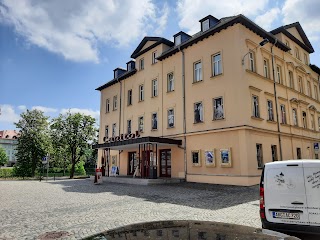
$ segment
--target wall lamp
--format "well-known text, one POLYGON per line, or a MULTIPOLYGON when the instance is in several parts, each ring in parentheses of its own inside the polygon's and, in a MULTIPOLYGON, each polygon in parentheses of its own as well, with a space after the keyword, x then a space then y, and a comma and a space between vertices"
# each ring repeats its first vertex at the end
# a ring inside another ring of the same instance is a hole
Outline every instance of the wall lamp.
MULTIPOLYGON (((258 47, 262 47, 263 46, 269 42, 269 39, 265 38, 266 39, 262 39, 264 40, 260 42, 258 46, 253 49, 254 50, 258 48, 258 47)), ((250 53, 250 51, 248 52, 243 56, 242 61, 242 65, 244 65, 244 60, 246 56, 250 53)))

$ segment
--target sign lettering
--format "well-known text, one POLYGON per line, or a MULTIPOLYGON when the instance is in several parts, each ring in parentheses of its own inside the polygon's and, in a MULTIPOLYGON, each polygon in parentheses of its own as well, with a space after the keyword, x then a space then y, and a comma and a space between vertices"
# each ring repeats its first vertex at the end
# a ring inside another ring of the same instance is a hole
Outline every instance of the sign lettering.
POLYGON ((136 133, 122 134, 119 136, 109 138, 105 139, 105 141, 106 143, 115 142, 126 140, 133 139, 140 137, 139 131, 134 132, 136 133))

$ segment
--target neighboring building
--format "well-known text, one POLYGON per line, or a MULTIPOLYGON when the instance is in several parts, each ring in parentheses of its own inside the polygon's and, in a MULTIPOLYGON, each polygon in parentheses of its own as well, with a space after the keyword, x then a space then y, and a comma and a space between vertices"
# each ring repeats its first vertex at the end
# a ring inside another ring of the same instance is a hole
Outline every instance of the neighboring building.
POLYGON ((16 155, 15 157, 16 151, 16 147, 17 143, 18 133, 16 130, 2 130, 4 131, 0 131, 0 147, 4 148, 8 157, 9 160, 7 164, 5 165, 9 166, 13 166, 16 162, 16 155))
POLYGON ((268 32, 263 29, 242 15, 218 19, 210 15, 200 20, 200 32, 192 36, 182 32, 175 34, 173 42, 160 37, 145 37, 131 56, 132 60, 127 63, 127 69, 118 68, 114 70, 114 79, 97 88, 101 93, 100 125, 99 144, 93 147, 99 149, 98 166, 107 171, 108 167, 118 166, 120 175, 133 175, 139 172, 142 177, 152 177, 156 174, 161 177, 184 178, 188 181, 221 184, 244 185, 253 185, 258 183, 263 165, 267 162, 280 160, 319 157, 317 147, 320 135, 319 68, 309 64, 309 54, 315 52, 299 23, 290 24, 268 32))

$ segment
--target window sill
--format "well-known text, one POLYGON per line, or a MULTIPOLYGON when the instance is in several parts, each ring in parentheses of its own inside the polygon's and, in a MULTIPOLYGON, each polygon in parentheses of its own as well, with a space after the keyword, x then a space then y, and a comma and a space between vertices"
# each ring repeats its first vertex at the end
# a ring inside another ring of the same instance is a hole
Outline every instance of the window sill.
POLYGON ((259 167, 256 169, 260 170, 263 170, 263 167, 259 167))
POLYGON ((137 102, 141 103, 139 102, 144 102, 144 100, 140 100, 137 102))
POLYGON ((221 74, 213 75, 209 78, 215 78, 223 75, 223 73, 219 73, 221 74))
POLYGON ((153 62, 152 65, 154 65, 158 62, 153 62))
POLYGON ((224 116, 223 118, 215 119, 211 120, 214 121, 220 121, 225 120, 224 116))
POLYGON ((151 98, 157 98, 158 96, 157 94, 156 96, 152 96, 151 98))
POLYGON ((271 123, 276 124, 277 122, 273 120, 267 120, 268 123, 271 123))
POLYGON ((174 126, 170 127, 167 127, 167 129, 174 129, 176 127, 174 126))
POLYGON ((168 91, 165 93, 170 93, 175 91, 173 90, 169 91, 168 91))
POLYGON ((151 129, 151 131, 158 131, 158 129, 151 129))
POLYGON ((113 109, 113 111, 117 111, 117 109, 113 109))
POLYGON ((192 124, 196 125, 194 124, 201 124, 205 122, 203 121, 199 121, 201 122, 195 122, 192 124))
POLYGON ((280 123, 281 126, 291 126, 289 124, 285 123, 280 123))
POLYGON ((264 119, 259 117, 251 116, 251 118, 256 120, 263 121, 264 119))
POLYGON ((198 80, 200 81, 193 81, 192 85, 193 84, 196 84, 204 81, 202 80, 198 80))
POLYGON ((127 104, 127 108, 129 106, 132 106, 132 104, 127 104))

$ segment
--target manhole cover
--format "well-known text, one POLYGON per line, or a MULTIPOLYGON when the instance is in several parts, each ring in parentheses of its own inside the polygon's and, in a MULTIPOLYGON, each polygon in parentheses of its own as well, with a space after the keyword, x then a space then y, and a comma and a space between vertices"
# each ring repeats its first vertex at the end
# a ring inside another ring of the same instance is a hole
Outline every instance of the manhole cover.
POLYGON ((38 237, 39 240, 48 240, 57 239, 68 236, 69 234, 69 233, 65 231, 61 231, 57 232, 58 231, 54 231, 52 232, 48 232, 43 234, 38 237))

